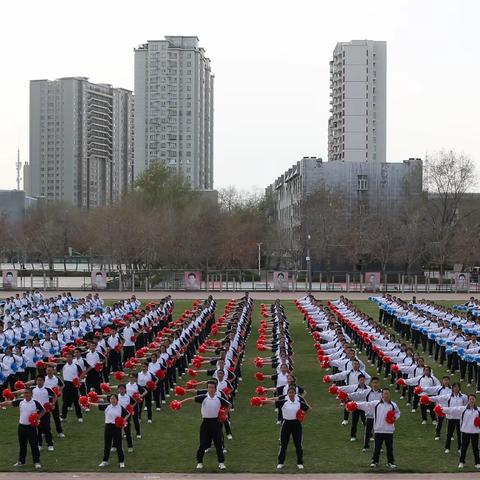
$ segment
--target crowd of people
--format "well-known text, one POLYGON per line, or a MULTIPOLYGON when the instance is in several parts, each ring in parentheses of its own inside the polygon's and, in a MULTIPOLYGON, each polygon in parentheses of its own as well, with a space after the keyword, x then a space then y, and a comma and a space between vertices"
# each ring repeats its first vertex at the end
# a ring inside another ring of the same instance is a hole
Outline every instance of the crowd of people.
POLYGON ((277 425, 281 425, 280 430, 280 446, 277 467, 280 470, 284 468, 288 444, 291 436, 296 450, 298 469, 304 470, 303 449, 303 429, 302 424, 306 414, 311 408, 305 400, 306 390, 298 384, 294 371, 294 361, 293 342, 289 332, 289 323, 283 306, 278 299, 268 310, 265 304, 261 304, 262 319, 258 331, 257 350, 261 352, 266 351, 271 351, 272 355, 268 357, 256 357, 254 363, 257 368, 271 367, 274 373, 266 375, 262 372, 257 372, 255 378, 259 381, 270 380, 274 383, 272 387, 257 386, 256 393, 261 396, 256 396, 251 399, 251 405, 257 407, 269 404, 274 404, 277 415, 277 425), (270 397, 265 396, 270 391, 275 393, 270 397))
POLYGON ((8 298, 4 303, 0 331, 0 407, 17 407, 19 411, 18 437, 19 445, 19 456, 15 466, 20 467, 26 463, 27 445, 30 447, 35 468, 41 469, 40 453, 45 440, 48 452, 55 449, 51 425, 52 418, 58 437, 66 438, 65 425, 69 410, 73 408, 78 422, 83 423, 84 414, 97 407, 104 412, 104 452, 100 467, 108 466, 110 451, 116 451, 120 468, 125 468, 125 459, 122 443, 122 435, 126 436, 128 451, 133 451, 131 424, 135 427, 136 439, 141 439, 140 423, 143 409, 147 410, 147 423, 153 422, 152 405, 159 411, 179 379, 186 374, 198 350, 209 345, 206 338, 215 328, 215 302, 211 296, 203 302, 195 301, 191 310, 187 310, 175 321, 172 316, 174 305, 170 295, 156 304, 147 304, 142 308, 135 296, 106 308, 98 294, 90 294, 78 300, 68 293, 45 300, 40 292, 34 291, 8 298))
MULTIPOLYGON (((450 310, 428 302, 407 304, 389 296, 374 299, 381 307, 378 322, 361 311, 352 303, 342 297, 325 307, 310 296, 299 301, 298 305, 305 317, 316 341, 317 355, 322 366, 333 371, 324 377, 324 382, 330 385, 329 389, 344 405, 343 425, 348 424, 348 415, 352 413, 351 441, 355 441, 359 419, 365 426, 365 438, 362 451, 368 451, 369 439, 373 427, 375 443, 371 466, 377 467, 382 443, 386 445, 388 467, 396 468, 393 451, 393 435, 400 412, 397 403, 391 400, 392 390, 397 390, 400 400, 405 399, 413 414, 419 409, 422 424, 427 424, 429 415, 435 427, 434 439, 439 441, 443 424, 447 424, 445 444, 445 454, 450 453, 452 437, 457 432, 459 468, 465 468, 467 449, 471 444, 475 468, 480 469, 478 450, 478 438, 480 431, 480 412, 477 407, 475 394, 463 395, 460 382, 450 383, 450 376, 456 372, 454 360, 450 363, 451 373, 440 378, 435 377, 432 366, 426 364, 424 356, 416 350, 422 345, 425 353, 434 358, 434 352, 428 341, 435 340, 430 329, 442 328, 446 318, 450 327, 458 329, 458 325, 450 325, 451 319, 460 318, 450 310), (359 356, 362 352, 378 374, 370 378, 359 356), (380 388, 382 374, 388 386, 380 388), (439 319, 432 321, 432 310, 439 319), (439 321, 443 322, 440 327, 433 326, 439 321), (411 324, 407 324, 404 319, 407 315, 411 324)), ((447 358, 453 354, 463 355, 456 349, 460 345, 472 354, 474 345, 458 344, 450 350, 450 345, 446 345, 445 354, 447 358)), ((476 342, 475 336, 470 330, 462 335, 463 341, 476 342)), ((444 359, 442 352, 445 344, 441 343, 437 360, 444 359)), ((457 368, 462 371, 460 361, 457 368)))

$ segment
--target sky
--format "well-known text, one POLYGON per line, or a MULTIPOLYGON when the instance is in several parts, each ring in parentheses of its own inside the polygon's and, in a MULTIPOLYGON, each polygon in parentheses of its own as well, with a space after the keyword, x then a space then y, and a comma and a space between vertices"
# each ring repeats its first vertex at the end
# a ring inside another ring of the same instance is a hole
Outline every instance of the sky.
POLYGON ((134 48, 148 40, 161 39, 166 35, 196 35, 211 60, 215 79, 214 156, 214 188, 235 186, 242 190, 263 189, 303 156, 327 157, 327 124, 329 112, 329 64, 336 42, 362 39, 387 40, 387 161, 394 162, 443 149, 453 149, 470 155, 478 167, 480 160, 480 36, 479 31, 480 3, 475 0, 381 0, 290 1, 246 0, 239 2, 220 0, 93 1, 49 0, 44 2, 25 0, 19 2, 3 2, 0 32, 1 91, 5 92, 1 104, 0 127, 0 189, 15 188, 17 147, 24 162, 29 160, 29 80, 73 76, 87 76, 92 81, 132 89, 134 84, 134 48))

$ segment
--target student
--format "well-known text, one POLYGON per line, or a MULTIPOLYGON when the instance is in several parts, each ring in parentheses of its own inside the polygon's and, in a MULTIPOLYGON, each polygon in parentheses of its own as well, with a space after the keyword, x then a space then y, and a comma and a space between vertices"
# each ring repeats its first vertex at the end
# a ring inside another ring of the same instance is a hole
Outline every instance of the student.
POLYGON ((122 417, 123 419, 127 419, 129 415, 127 411, 122 407, 118 401, 118 396, 115 394, 110 395, 108 403, 90 403, 90 406, 98 407, 99 411, 104 411, 105 416, 104 439, 104 450, 102 462, 99 465, 100 469, 109 465, 109 458, 112 447, 116 449, 119 463, 119 468, 125 468, 124 457, 124 453, 122 443, 122 427, 117 426, 117 421, 118 417, 122 417))
POLYGON ((472 448, 476 469, 480 469, 479 441, 480 425, 480 413, 476 401, 476 395, 471 393, 468 397, 468 402, 466 406, 448 407, 441 407, 444 413, 452 417, 460 420, 460 428, 462 436, 462 442, 458 468, 463 469, 465 464, 467 451, 470 443, 472 444, 472 448))
POLYGON ((219 469, 226 469, 223 449, 222 432, 222 425, 218 418, 219 412, 221 407, 230 408, 231 404, 216 393, 217 382, 213 380, 207 381, 207 393, 183 399, 180 404, 193 401, 201 404, 202 423, 200 427, 200 443, 197 452, 197 469, 202 469, 205 450, 207 450, 213 441, 217 454, 219 465, 219 469))
POLYGON ((302 397, 296 394, 296 387, 292 385, 288 387, 287 396, 269 398, 265 403, 275 403, 276 408, 281 409, 283 419, 280 434, 280 449, 278 459, 277 469, 283 469, 290 437, 291 435, 296 449, 297 461, 297 466, 300 470, 304 468, 303 461, 303 448, 302 444, 303 436, 302 421, 298 419, 299 411, 308 412, 311 408, 302 397))
POLYGON ((65 421, 67 417, 69 407, 74 406, 77 418, 79 423, 83 423, 83 417, 79 402, 79 394, 80 378, 82 374, 82 371, 81 367, 73 362, 73 354, 69 351, 66 355, 66 362, 62 369, 62 375, 64 382, 62 411, 61 420, 65 421), (78 388, 75 384, 76 382, 76 378, 78 382, 78 388))
MULTIPOLYGON (((46 371, 47 375, 46 375, 44 384, 46 388, 53 389, 57 390, 61 395, 61 390, 64 385, 63 381, 54 374, 55 370, 52 365, 47 365, 46 371)), ((56 396, 53 409, 51 413, 54 421, 57 433, 60 438, 64 438, 65 436, 60 418, 60 411, 58 399, 57 394, 56 396)))
POLYGON ((56 399, 55 393, 49 388, 45 386, 45 377, 42 375, 37 375, 36 382, 36 386, 32 390, 32 398, 36 401, 38 401, 43 408, 49 407, 49 410, 44 412, 40 421, 40 424, 38 428, 38 439, 39 449, 42 448, 43 441, 42 437, 44 436, 48 447, 48 451, 54 451, 54 445, 51 430, 50 420, 51 416, 50 411, 53 410, 53 406, 56 399))
POLYGON ((367 413, 373 414, 374 424, 374 431, 375 447, 372 459, 371 467, 374 468, 378 466, 380 454, 383 442, 385 442, 387 453, 387 465, 392 469, 397 468, 394 461, 393 444, 393 436, 395 429, 395 422, 400 416, 400 411, 396 403, 392 402, 390 391, 387 387, 382 390, 382 399, 366 402, 353 402, 355 407, 363 410, 367 413))
POLYGON ((11 401, 7 401, 0 403, 0 407, 18 407, 20 412, 18 430, 19 452, 18 460, 13 467, 20 467, 26 464, 27 444, 30 444, 33 461, 36 469, 41 469, 40 457, 40 453, 38 445, 37 428, 29 422, 32 414, 38 414, 40 420, 45 412, 41 404, 33 398, 31 389, 24 390, 24 398, 11 401))

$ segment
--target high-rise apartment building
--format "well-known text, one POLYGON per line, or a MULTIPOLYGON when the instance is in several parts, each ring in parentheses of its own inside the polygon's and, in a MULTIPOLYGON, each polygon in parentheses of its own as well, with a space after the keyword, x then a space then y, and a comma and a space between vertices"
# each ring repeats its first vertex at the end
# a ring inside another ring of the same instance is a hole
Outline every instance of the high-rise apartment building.
POLYGON ((133 92, 123 89, 115 88, 107 84, 93 84, 84 77, 67 77, 52 81, 46 80, 34 80, 30 82, 30 161, 29 170, 31 195, 51 201, 61 200, 69 202, 77 206, 89 208, 108 205, 117 200, 133 181, 133 92))
POLYGON ((331 115, 329 119, 328 161, 338 160, 348 162, 386 162, 386 41, 354 40, 354 41, 337 43, 333 53, 333 59, 330 63, 330 109, 331 115))
POLYGON ((160 162, 182 173, 194 189, 208 190, 213 188, 213 111, 214 77, 211 71, 210 60, 206 57, 204 49, 199 46, 198 37, 166 36, 164 40, 149 41, 135 50, 135 177, 151 165, 160 162))

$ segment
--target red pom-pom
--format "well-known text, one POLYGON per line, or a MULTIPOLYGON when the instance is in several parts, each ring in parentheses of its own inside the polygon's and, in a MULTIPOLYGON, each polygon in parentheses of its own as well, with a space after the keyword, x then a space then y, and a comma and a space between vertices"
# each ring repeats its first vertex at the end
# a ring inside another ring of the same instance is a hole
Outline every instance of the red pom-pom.
POLYGON ((115 426, 118 428, 124 428, 127 424, 127 423, 126 419, 120 416, 119 416, 115 418, 115 426))
POLYGON ((345 407, 349 412, 354 412, 358 407, 356 402, 352 401, 351 401, 347 403, 345 407))
POLYGON ((391 410, 387 412, 385 420, 388 424, 394 424, 396 420, 396 416, 395 411, 391 410))
POLYGON ((74 377, 76 378, 73 378, 72 383, 75 388, 80 388, 80 379, 78 377, 74 377))
POLYGON ((255 407, 259 407, 263 405, 263 401, 262 401, 261 397, 252 397, 250 400, 250 402, 251 406, 255 407))
POLYGON ((109 393, 111 392, 111 388, 109 384, 107 383, 102 383, 101 382, 100 387, 103 393, 109 393))
POLYGON ((201 353, 205 353, 206 351, 206 347, 204 345, 200 345, 202 346, 199 346, 198 351, 201 353))
POLYGON ((126 406, 126 409, 130 416, 133 416, 134 414, 134 406, 130 404, 126 406))
POLYGON ((383 358, 383 362, 386 363, 391 363, 391 358, 389 356, 385 355, 383 358))
POLYGON ((395 365, 392 365, 391 370, 394 374, 395 372, 395 374, 399 372, 399 366, 397 364, 393 364, 395 365))
POLYGON ((228 397, 230 396, 232 390, 227 386, 223 388, 222 392, 228 397))
POLYGON ((156 377, 161 380, 165 378, 166 376, 166 371, 164 369, 160 369, 156 371, 155 374, 156 377))
POLYGON ((332 385, 328 388, 328 392, 333 395, 336 395, 339 391, 338 386, 334 385, 332 385))
POLYGON ((114 372, 114 377, 117 381, 121 381, 122 380, 124 376, 123 372, 119 371, 115 371, 117 372, 114 372))
POLYGON ((9 388, 5 388, 2 392, 2 394, 3 398, 7 401, 10 401, 15 399, 15 395, 13 393, 9 388))
POLYGON ((437 417, 444 417, 445 415, 445 414, 441 406, 442 405, 436 405, 433 410, 437 417))
POLYGON ((193 367, 196 369, 200 369, 202 365, 202 360, 196 359, 195 358, 192 362, 193 367))
POLYGON ((181 396, 185 395, 186 391, 185 388, 184 388, 180 386, 176 386, 175 389, 175 394, 179 396, 181 396))
POLYGON ((261 372, 256 372, 255 375, 255 377, 257 381, 261 381, 265 380, 265 375, 261 372))
POLYGON ((133 398, 135 402, 140 403, 141 403, 143 399, 142 395, 138 392, 134 392, 132 395, 132 399, 133 398))
POLYGON ((405 379, 401 378, 400 378, 396 381, 397 385, 401 386, 405 386, 406 384, 405 379))
POLYGON ((52 411, 53 410, 53 406, 52 403, 48 402, 46 402, 43 406, 44 410, 48 413, 52 411))
POLYGON ((256 348, 259 351, 265 351, 266 349, 266 347, 264 343, 259 343, 261 342, 257 343, 256 348))
POLYGON ((264 360, 258 357, 254 360, 254 363, 256 368, 262 368, 264 365, 264 360))
POLYGON ((14 383, 14 390, 22 390, 26 387, 24 382, 19 380, 14 383))
POLYGON ((188 370, 187 368, 187 374, 191 377, 195 377, 197 376, 197 372, 193 369, 189 368, 188 370))
POLYGON ((323 378, 322 382, 326 384, 330 383, 331 379, 331 376, 329 375, 325 375, 323 378))
POLYGON ((477 417, 475 417, 474 422, 474 426, 478 428, 480 428, 480 416, 477 415, 477 417))
POLYGON ((136 342, 136 336, 134 335, 133 334, 130 338, 131 342, 136 342))
POLYGON ((330 366, 330 364, 328 360, 324 359, 324 360, 321 366, 322 366, 323 369, 328 369, 330 366))
POLYGON ((342 402, 344 402, 348 400, 348 395, 345 391, 341 390, 339 390, 338 395, 338 399, 342 402))
POLYGON ((303 422, 305 418, 305 412, 303 410, 299 409, 296 413, 296 418, 299 422, 303 422))
POLYGON ((38 413, 34 412, 35 413, 30 414, 29 419, 28 419, 31 426, 36 427, 38 427, 40 424, 40 417, 38 413))
POLYGON ((45 369, 46 365, 46 363, 44 361, 40 360, 36 362, 36 365, 35 363, 37 369, 45 369))
POLYGON ((62 393, 61 394, 61 389, 57 386, 58 387, 53 387, 52 390, 57 397, 61 397, 62 393))
POLYGON ((197 388, 196 387, 198 382, 197 381, 192 379, 192 380, 187 381, 186 386, 186 388, 191 389, 197 388))
POLYGON ((266 388, 262 386, 260 386, 256 387, 256 390, 255 390, 258 395, 265 395, 267 393, 267 389, 266 388))
POLYGON ((120 352, 122 351, 122 345, 123 344, 119 343, 115 346, 114 350, 119 353, 120 352))
POLYGON ((85 344, 85 341, 83 339, 79 338, 78 337, 75 341, 75 343, 77 346, 81 346, 85 344))
POLYGON ((176 400, 172 400, 169 406, 172 411, 176 411, 181 409, 182 405, 182 404, 180 401, 176 400))
POLYGON ((98 372, 102 372, 104 366, 103 363, 99 362, 95 364, 95 370, 98 372))
POLYGON ((89 398, 87 396, 83 396, 83 395, 79 397, 79 403, 82 407, 87 408, 89 407, 89 398))
POLYGON ((414 391, 414 394, 419 395, 423 392, 423 388, 419 385, 415 387, 413 391, 414 391))
POLYGON ((218 417, 218 419, 221 423, 225 423, 228 419, 228 413, 225 407, 221 407, 219 410, 218 417))
POLYGON ((156 386, 156 382, 152 381, 154 380, 151 380, 147 381, 145 386, 148 391, 152 391, 155 390, 156 386))
POLYGON ((420 403, 423 405, 429 405, 431 403, 430 398, 426 395, 422 395, 420 398, 420 403))
POLYGON ((97 393, 98 392, 93 391, 89 391, 91 392, 88 392, 87 396, 90 402, 94 403, 98 403, 99 397, 97 393))

